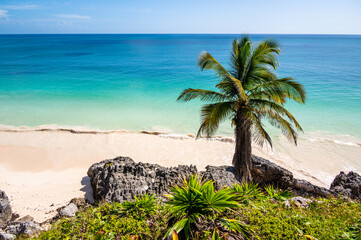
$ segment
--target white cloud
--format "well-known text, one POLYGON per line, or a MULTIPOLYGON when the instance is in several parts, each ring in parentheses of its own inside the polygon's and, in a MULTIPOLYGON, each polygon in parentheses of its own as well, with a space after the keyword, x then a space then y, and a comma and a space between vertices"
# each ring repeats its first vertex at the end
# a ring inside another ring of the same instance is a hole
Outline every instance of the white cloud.
POLYGON ((59 18, 66 19, 81 20, 88 20, 92 18, 90 16, 86 16, 74 14, 57 14, 56 16, 59 18))
POLYGON ((31 10, 41 8, 37 5, 33 5, 34 4, 30 5, 0 5, 1 8, 12 10, 31 10))
POLYGON ((1 10, 0 8, 0 19, 2 18, 6 18, 10 15, 6 14, 9 12, 6 10, 1 10))

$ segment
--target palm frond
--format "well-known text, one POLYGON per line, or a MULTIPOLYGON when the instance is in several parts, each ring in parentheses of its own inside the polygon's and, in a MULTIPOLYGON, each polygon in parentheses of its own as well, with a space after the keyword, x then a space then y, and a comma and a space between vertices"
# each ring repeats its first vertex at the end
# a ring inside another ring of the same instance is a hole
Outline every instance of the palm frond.
POLYGON ((212 55, 207 52, 202 52, 199 57, 198 65, 200 66, 202 71, 205 70, 214 70, 219 77, 225 81, 232 82, 235 88, 236 88, 240 98, 242 101, 246 101, 247 97, 243 88, 243 86, 239 79, 237 79, 230 75, 228 71, 216 60, 214 59, 212 55))
POLYGON ((199 56, 198 60, 198 64, 203 72, 203 70, 212 70, 216 72, 216 73, 219 77, 223 77, 230 74, 228 72, 209 52, 203 51, 199 56))
POLYGON ((284 78, 276 80, 280 85, 283 91, 286 93, 287 97, 297 102, 301 103, 305 103, 306 97, 306 93, 303 85, 299 83, 292 78, 284 78))
POLYGON ((278 62, 276 56, 280 54, 280 50, 279 46, 277 42, 273 40, 266 40, 261 42, 260 42, 256 48, 255 48, 253 56, 253 61, 259 64, 263 64, 268 65, 275 69, 278 67, 278 62))
POLYGON ((211 104, 207 104, 202 107, 201 114, 202 121, 201 125, 197 134, 197 138, 204 134, 208 137, 212 136, 217 129, 218 129, 219 123, 233 112, 233 108, 235 103, 233 101, 230 101, 226 102, 222 102, 211 104))
POLYGON ((268 111, 257 110, 263 113, 262 114, 266 116, 268 120, 271 124, 272 125, 280 129, 281 129, 282 133, 286 136, 289 141, 293 141, 297 146, 297 134, 290 123, 277 113, 275 111, 271 111, 267 110, 268 111))
POLYGON ((178 98, 177 101, 189 101, 193 99, 198 98, 202 101, 221 101, 230 100, 228 96, 224 94, 217 92, 208 90, 198 89, 194 89, 188 88, 183 91, 178 98))
POLYGON ((274 102, 262 99, 251 99, 249 103, 252 107, 258 110, 265 111, 273 111, 284 116, 287 116, 288 119, 294 123, 297 129, 303 131, 302 127, 300 125, 293 115, 286 109, 282 106, 274 102))
POLYGON ((297 82, 292 78, 281 78, 283 79, 279 79, 271 81, 265 81, 259 84, 256 84, 252 90, 252 92, 259 91, 259 90, 268 91, 272 94, 272 92, 276 89, 283 92, 289 98, 295 101, 300 103, 304 103, 306 99, 306 93, 303 85, 297 82))
POLYGON ((220 219, 220 222, 223 227, 230 231, 241 233, 248 239, 249 238, 252 231, 250 227, 244 223, 238 220, 234 219, 231 219, 224 218, 220 219))
POLYGON ((254 130, 252 135, 253 141, 260 145, 261 146, 263 146, 264 141, 267 141, 270 145, 272 149, 272 140, 268 133, 267 132, 263 127, 261 120, 254 112, 250 111, 249 112, 249 117, 251 120, 252 125, 254 130))
POLYGON ((278 88, 274 88, 276 89, 270 89, 267 91, 263 90, 252 92, 250 93, 248 97, 250 103, 253 100, 263 100, 274 101, 275 103, 283 105, 286 101, 286 96, 282 90, 278 88))

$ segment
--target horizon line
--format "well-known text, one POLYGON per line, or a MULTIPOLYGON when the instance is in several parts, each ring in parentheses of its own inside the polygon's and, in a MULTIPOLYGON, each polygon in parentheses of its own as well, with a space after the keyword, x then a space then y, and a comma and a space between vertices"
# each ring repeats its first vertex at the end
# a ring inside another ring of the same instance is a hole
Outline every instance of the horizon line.
POLYGON ((361 33, 357 34, 358 33, 0 33, 0 35, 344 35, 357 36, 361 36, 361 33))

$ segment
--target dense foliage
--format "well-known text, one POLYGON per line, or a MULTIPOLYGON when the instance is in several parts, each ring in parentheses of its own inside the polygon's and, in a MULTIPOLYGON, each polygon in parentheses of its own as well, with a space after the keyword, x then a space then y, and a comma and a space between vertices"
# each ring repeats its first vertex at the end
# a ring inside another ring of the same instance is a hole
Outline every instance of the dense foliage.
POLYGON ((34 239, 95 239, 99 240, 122 239, 132 240, 139 239, 163 239, 168 235, 174 239, 232 239, 274 239, 361 239, 361 203, 332 198, 328 199, 316 199, 306 208, 301 208, 297 203, 286 206, 285 201, 291 197, 289 192, 277 190, 272 187, 268 187, 263 190, 251 183, 240 185, 236 184, 231 188, 226 188, 216 191, 212 181, 203 181, 198 176, 193 176, 181 185, 174 186, 165 199, 159 199, 152 195, 137 196, 132 202, 116 203, 102 203, 95 207, 91 206, 85 208, 72 218, 63 218, 54 223, 51 229, 38 235, 34 239))

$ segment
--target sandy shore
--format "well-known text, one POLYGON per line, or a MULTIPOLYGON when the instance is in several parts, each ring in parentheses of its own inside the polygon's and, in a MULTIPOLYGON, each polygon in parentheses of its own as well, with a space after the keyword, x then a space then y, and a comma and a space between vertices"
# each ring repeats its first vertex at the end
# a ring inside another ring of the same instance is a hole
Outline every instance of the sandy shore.
MULTIPOLYGON (((204 169, 206 165, 231 165, 234 148, 234 144, 229 142, 230 138, 225 138, 226 141, 200 139, 196 141, 192 137, 175 135, 156 135, 116 131, 112 132, 82 132, 54 129, 47 130, 31 129, 8 129, 0 131, 0 189, 5 191, 10 198, 13 210, 23 216, 29 214, 40 222, 53 216, 57 208, 64 205, 73 198, 85 196, 91 199, 91 187, 86 173, 90 165, 96 162, 118 156, 128 156, 137 161, 155 163, 165 166, 172 166, 180 164, 194 164, 200 169, 204 169)), ((361 147, 356 144, 338 144, 333 141, 322 139, 307 140, 300 138, 298 147, 294 147, 281 137, 275 143, 274 151, 256 146, 253 147, 253 153, 266 158, 292 171, 296 177, 308 180, 317 185, 328 187, 334 177, 341 170, 347 171, 352 170, 361 172, 361 147)))

